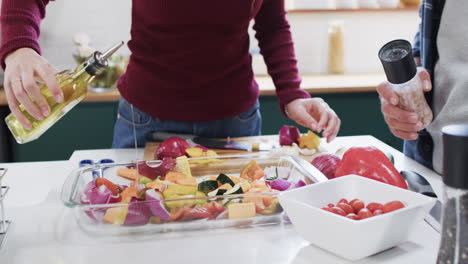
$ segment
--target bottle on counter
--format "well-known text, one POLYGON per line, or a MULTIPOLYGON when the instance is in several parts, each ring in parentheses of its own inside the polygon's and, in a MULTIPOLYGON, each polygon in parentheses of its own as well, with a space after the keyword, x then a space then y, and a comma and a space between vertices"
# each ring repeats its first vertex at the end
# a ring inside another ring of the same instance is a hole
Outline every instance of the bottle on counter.
POLYGON ((387 78, 393 91, 400 96, 399 107, 407 111, 415 112, 424 127, 427 127, 433 118, 432 112, 425 98, 422 84, 417 72, 416 66, 412 52, 411 44, 405 40, 393 40, 382 47, 378 54, 380 60, 382 64, 387 78))
POLYGON ((103 53, 98 51, 94 52, 92 56, 73 70, 67 70, 57 73, 56 76, 59 86, 63 90, 64 99, 62 103, 57 103, 48 88, 43 83, 40 87, 41 94, 45 97, 50 107, 50 115, 41 120, 37 120, 28 113, 22 105, 20 105, 21 111, 32 124, 32 129, 28 130, 21 125, 14 115, 11 113, 4 119, 7 125, 17 142, 21 144, 29 142, 38 138, 57 122, 63 116, 87 96, 88 85, 96 75, 100 73, 108 64, 107 59, 119 49, 125 43, 121 42, 103 53))
POLYGON ((468 124, 457 124, 442 127, 443 141, 443 180, 444 186, 442 226, 441 240, 437 263, 440 264, 464 264, 468 263, 468 124))
POLYGON ((330 23, 328 30, 329 45, 328 58, 328 72, 334 74, 343 74, 345 70, 344 67, 344 25, 343 21, 334 21, 330 23))

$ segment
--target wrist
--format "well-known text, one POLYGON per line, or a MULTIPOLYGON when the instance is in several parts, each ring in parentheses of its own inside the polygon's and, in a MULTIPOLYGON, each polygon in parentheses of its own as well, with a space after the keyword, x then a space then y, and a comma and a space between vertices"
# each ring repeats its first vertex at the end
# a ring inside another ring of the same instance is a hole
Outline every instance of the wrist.
POLYGON ((23 47, 15 50, 9 53, 5 58, 5 64, 9 64, 9 61, 14 60, 16 57, 24 55, 30 55, 37 54, 35 50, 27 47, 23 47))

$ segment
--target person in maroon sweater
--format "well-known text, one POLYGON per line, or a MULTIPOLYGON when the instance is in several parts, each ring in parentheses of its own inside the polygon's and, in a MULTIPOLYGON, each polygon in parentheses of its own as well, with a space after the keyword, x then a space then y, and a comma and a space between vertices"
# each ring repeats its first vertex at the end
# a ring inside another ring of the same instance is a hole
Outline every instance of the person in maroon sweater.
MULTIPOLYGON (((251 19, 255 20, 254 28, 260 49, 275 85, 280 108, 284 114, 302 126, 318 131, 329 141, 333 140, 339 131, 341 121, 333 110, 320 98, 311 98, 309 94, 300 88, 301 81, 298 72, 292 40, 283 0, 205 0, 201 5, 199 1, 187 0, 134 0, 132 10, 131 40, 127 43, 132 55, 126 73, 119 79, 118 86, 122 98, 119 104, 119 113, 115 126, 113 148, 129 147, 133 145, 133 123, 137 128, 138 145, 142 146, 152 131, 166 131, 212 137, 229 137, 259 135, 261 131, 261 119, 258 102, 259 90, 252 71, 248 29, 251 19)), ((20 103, 35 119, 42 119, 51 112, 34 79, 38 77, 44 81, 58 102, 64 100, 54 76, 57 70, 43 58, 37 41, 40 33, 40 22, 45 16, 48 0, 3 0, 1 13, 2 41, 0 52, 0 62, 5 71, 4 87, 10 109, 24 127, 31 128, 30 124, 19 110, 20 103)))

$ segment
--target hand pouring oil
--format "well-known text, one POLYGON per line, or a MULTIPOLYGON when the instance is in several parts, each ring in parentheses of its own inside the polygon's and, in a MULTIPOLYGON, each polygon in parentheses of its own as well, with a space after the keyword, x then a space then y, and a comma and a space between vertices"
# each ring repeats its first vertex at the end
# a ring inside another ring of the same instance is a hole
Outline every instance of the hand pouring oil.
POLYGON ((29 142, 38 138, 57 122, 63 116, 87 96, 88 85, 96 75, 100 73, 108 64, 107 59, 124 44, 121 42, 103 53, 97 51, 86 61, 80 65, 74 70, 66 70, 55 75, 59 85, 63 92, 64 100, 62 103, 57 103, 48 88, 42 84, 40 88, 41 93, 46 99, 50 107, 51 111, 50 115, 41 120, 37 120, 28 113, 24 107, 20 104, 20 108, 25 117, 32 123, 32 129, 28 130, 21 125, 14 115, 10 113, 5 119, 7 125, 17 142, 21 144, 29 142))

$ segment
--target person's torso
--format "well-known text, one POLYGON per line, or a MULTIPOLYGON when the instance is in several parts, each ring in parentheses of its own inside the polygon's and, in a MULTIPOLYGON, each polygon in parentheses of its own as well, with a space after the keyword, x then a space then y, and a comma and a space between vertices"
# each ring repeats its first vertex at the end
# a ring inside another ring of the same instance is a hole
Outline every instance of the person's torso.
MULTIPOLYGON (((147 107, 150 102, 161 104, 169 102, 173 105, 184 97, 192 100, 182 100, 187 109, 198 109, 212 98, 221 98, 228 93, 232 100, 249 100, 248 104, 253 103, 257 87, 253 78, 249 48, 250 43, 248 31, 249 24, 259 11, 264 0, 133 0, 132 15, 131 40, 128 45, 132 53, 127 71, 119 83, 119 88, 127 100, 149 113, 162 115, 167 114, 161 109, 147 107)), ((239 112, 246 109, 247 104, 236 110, 234 104, 228 105, 224 104, 226 111, 239 112)), ((223 102, 214 102, 214 107, 222 106, 223 102)))
POLYGON ((163 71, 178 73, 183 77, 210 80, 222 72, 231 71, 250 61, 249 52, 249 40, 248 29, 249 23, 261 6, 263 0, 203 0, 199 1, 187 0, 133 0, 131 37, 129 47, 132 52, 132 63, 151 65, 163 71))

